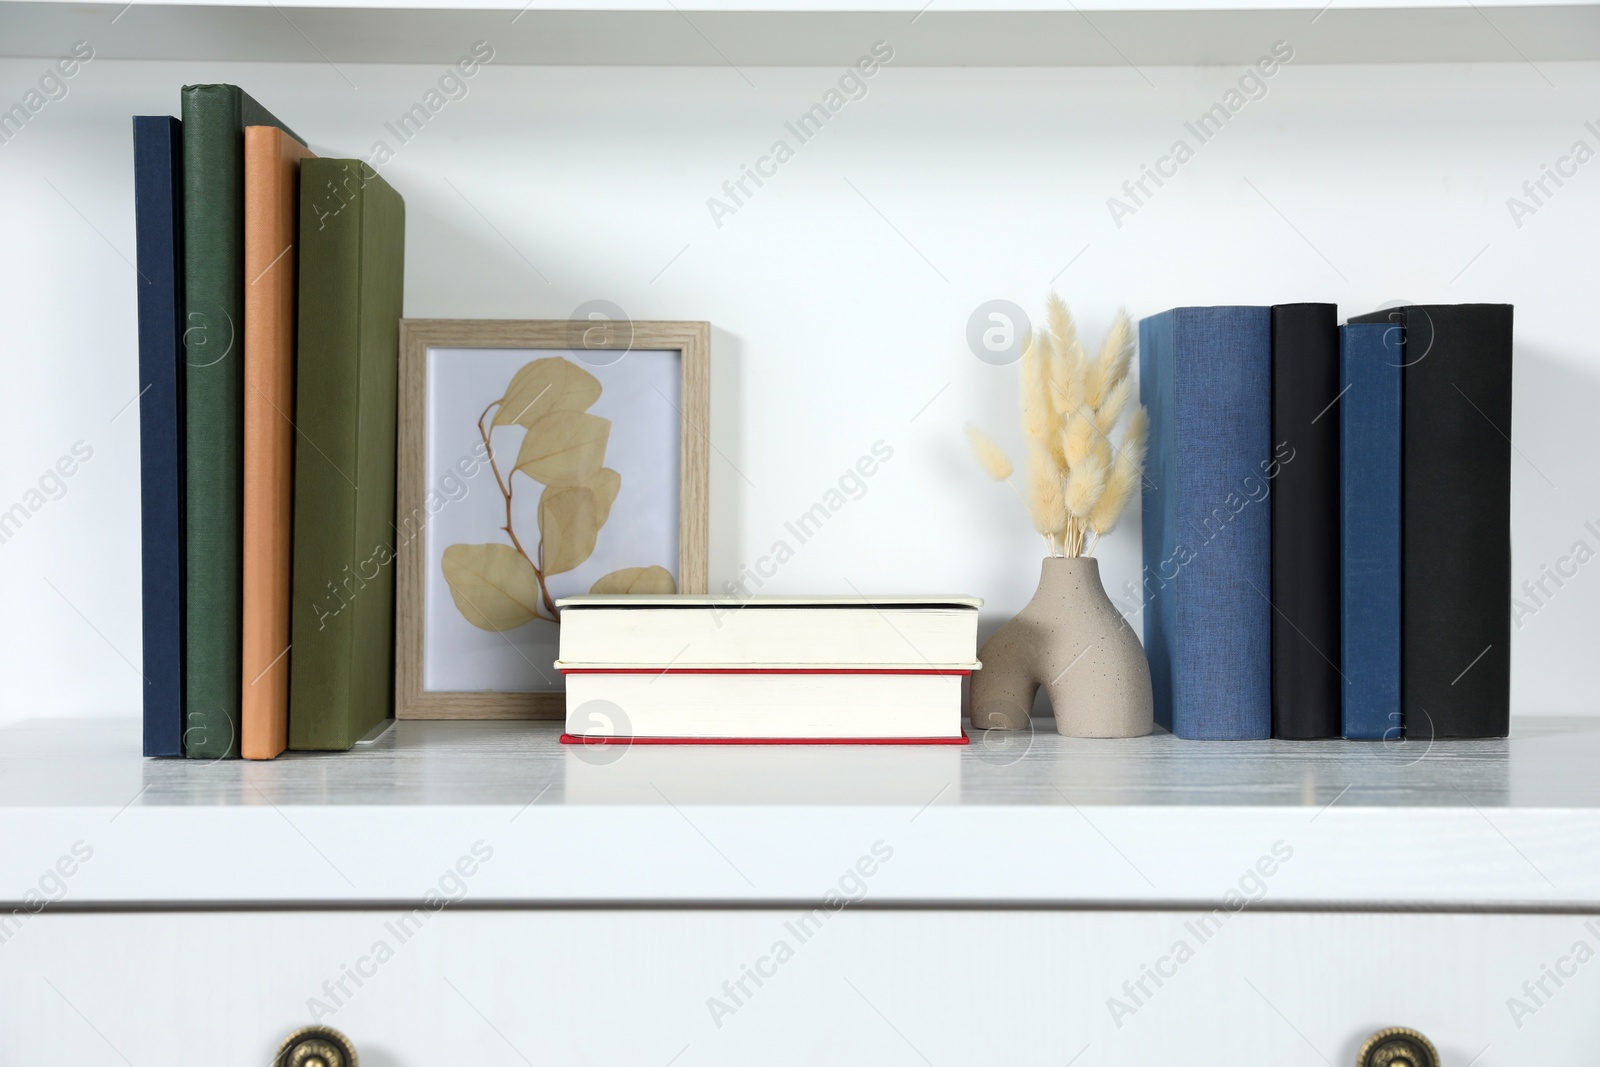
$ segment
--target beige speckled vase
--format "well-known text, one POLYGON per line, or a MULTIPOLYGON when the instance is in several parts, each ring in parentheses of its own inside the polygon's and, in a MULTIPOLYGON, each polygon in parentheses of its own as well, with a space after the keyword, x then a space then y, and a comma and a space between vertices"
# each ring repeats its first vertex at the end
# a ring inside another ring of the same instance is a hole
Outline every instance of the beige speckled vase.
POLYGON ((1038 687, 1045 686, 1060 734, 1098 739, 1147 735, 1153 729, 1153 702, 1149 667, 1140 640, 1109 600, 1101 581, 1096 558, 1047 557, 1043 561, 1040 583, 1033 598, 1016 617, 1001 627, 980 650, 982 669, 973 675, 971 721, 977 729, 1025 729, 1038 687))

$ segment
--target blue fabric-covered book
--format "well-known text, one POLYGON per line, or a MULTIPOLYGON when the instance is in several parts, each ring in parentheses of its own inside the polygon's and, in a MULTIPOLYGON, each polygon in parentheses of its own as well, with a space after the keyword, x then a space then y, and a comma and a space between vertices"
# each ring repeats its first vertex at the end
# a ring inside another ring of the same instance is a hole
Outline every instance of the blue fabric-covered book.
POLYGON ((183 756, 184 704, 183 646, 184 514, 183 441, 182 154, 180 121, 167 115, 133 117, 140 407, 143 667, 143 753, 147 756, 183 756))
POLYGON ((1150 417, 1150 440, 1142 498, 1146 651, 1151 664, 1156 720, 1180 737, 1194 739, 1254 739, 1270 737, 1271 721, 1270 484, 1283 463, 1292 462, 1292 446, 1279 455, 1271 439, 1272 382, 1271 311, 1265 306, 1176 308, 1140 321, 1140 393, 1150 417))
POLYGON ((1340 506, 1343 735, 1352 739, 1397 739, 1401 737, 1401 536, 1402 326, 1383 323, 1362 323, 1340 327, 1340 506))
POLYGON ((1352 318, 1350 322, 1398 325, 1403 350, 1401 440, 1401 711, 1406 738, 1480 738, 1508 736, 1510 724, 1512 609, 1511 502, 1513 351, 1513 306, 1505 304, 1407 305, 1352 318))

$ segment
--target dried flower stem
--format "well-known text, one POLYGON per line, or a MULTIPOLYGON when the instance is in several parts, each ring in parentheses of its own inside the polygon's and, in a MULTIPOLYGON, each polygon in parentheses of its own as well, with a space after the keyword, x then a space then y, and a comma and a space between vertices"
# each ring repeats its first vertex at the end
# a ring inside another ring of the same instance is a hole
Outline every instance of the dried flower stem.
POLYGON ((512 516, 512 504, 513 490, 508 477, 502 478, 490 439, 489 429, 485 427, 484 421, 501 402, 497 399, 489 404, 480 416, 477 425, 498 487, 504 500, 505 510, 505 522, 501 529, 507 534, 516 550, 532 567, 541 592, 543 603, 550 613, 549 618, 538 612, 536 604, 534 616, 549 621, 559 622, 559 613, 548 590, 542 565, 543 549, 542 538, 536 549, 538 561, 529 555, 515 532, 512 516))

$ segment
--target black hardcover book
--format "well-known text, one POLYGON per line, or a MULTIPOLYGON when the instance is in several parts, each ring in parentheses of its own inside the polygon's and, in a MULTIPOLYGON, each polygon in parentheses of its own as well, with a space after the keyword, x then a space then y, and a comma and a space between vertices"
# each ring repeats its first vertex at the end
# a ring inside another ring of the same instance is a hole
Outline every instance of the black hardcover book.
POLYGON ((1407 737, 1469 738, 1506 736, 1509 731, 1511 614, 1510 495, 1513 308, 1505 304, 1413 305, 1357 317, 1353 322, 1391 322, 1403 328, 1401 702, 1407 737))
POLYGON ((1276 454, 1293 457, 1282 463, 1271 489, 1272 629, 1271 673, 1272 737, 1289 739, 1333 738, 1342 736, 1340 575, 1339 382, 1339 341, 1336 305, 1324 303, 1299 303, 1272 306, 1273 444, 1276 454))

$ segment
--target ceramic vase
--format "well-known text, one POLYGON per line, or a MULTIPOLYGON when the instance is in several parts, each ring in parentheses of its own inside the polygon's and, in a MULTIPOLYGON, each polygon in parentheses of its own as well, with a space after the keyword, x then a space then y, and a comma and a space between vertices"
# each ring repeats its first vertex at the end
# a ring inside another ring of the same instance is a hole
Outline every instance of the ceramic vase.
POLYGON ((1038 687, 1045 686, 1060 734, 1082 737, 1107 738, 1141 736, 1153 730, 1153 702, 1149 666, 1139 639, 1105 593, 1095 557, 1046 557, 1037 591, 1026 607, 988 640, 978 654, 983 667, 973 675, 971 722, 978 729, 1026 729, 1038 687))

